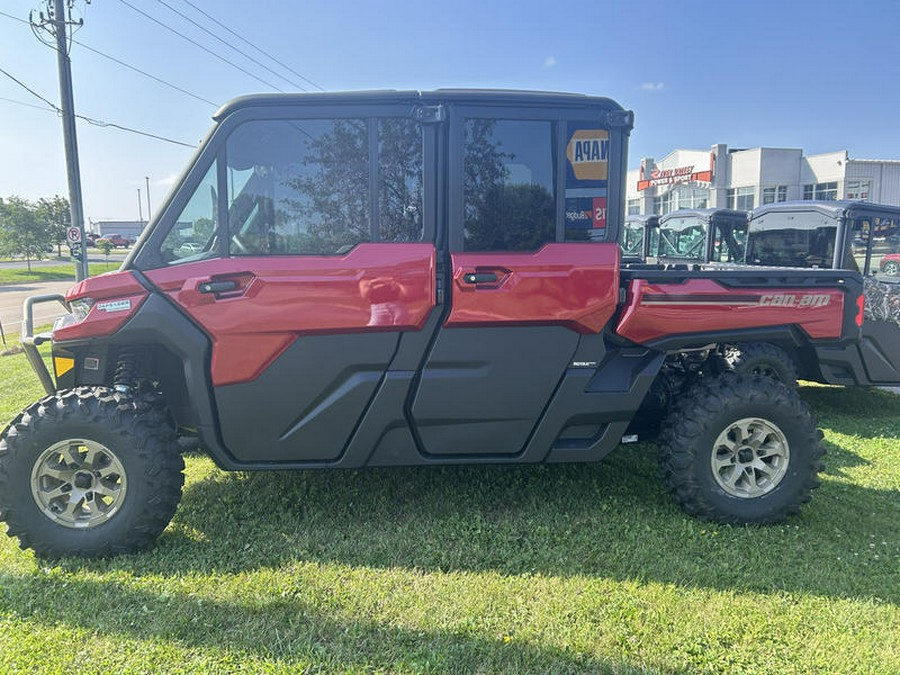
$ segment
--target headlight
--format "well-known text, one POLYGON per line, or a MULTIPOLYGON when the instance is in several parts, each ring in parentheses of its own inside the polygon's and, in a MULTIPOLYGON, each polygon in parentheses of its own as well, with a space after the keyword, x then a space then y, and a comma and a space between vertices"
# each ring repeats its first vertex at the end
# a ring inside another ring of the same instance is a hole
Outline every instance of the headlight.
POLYGON ((94 304, 94 300, 88 297, 84 297, 69 302, 71 313, 57 317, 53 325, 54 332, 60 329, 80 323, 85 320, 91 308, 94 304))
POLYGON ((79 323, 85 319, 94 303, 94 299, 87 297, 74 300, 69 303, 72 311, 71 312, 75 323, 79 323))

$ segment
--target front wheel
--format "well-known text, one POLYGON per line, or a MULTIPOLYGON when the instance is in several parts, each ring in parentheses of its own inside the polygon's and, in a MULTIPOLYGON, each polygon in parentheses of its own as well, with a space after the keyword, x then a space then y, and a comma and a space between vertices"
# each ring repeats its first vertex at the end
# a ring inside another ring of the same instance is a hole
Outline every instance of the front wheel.
POLYGON ((104 387, 84 387, 59 392, 28 407, 8 428, 0 441, 0 519, 7 523, 9 536, 18 536, 21 548, 32 548, 38 556, 54 558, 66 555, 101 557, 138 550, 151 544, 171 520, 180 499, 184 465, 172 426, 156 406, 125 398, 104 387))
POLYGON ((819 485, 818 474, 823 468, 821 460, 824 453, 815 419, 794 390, 763 376, 726 374, 702 382, 684 396, 669 414, 661 435, 660 462, 667 487, 675 500, 687 513, 709 520, 731 524, 775 523, 799 511, 801 505, 810 499, 812 489, 819 485))

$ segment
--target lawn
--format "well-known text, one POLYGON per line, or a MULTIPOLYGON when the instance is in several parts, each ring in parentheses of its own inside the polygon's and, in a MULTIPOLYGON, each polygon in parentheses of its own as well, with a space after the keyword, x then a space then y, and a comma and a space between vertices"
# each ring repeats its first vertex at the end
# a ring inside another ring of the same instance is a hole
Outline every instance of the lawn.
MULTIPOLYGON (((803 386, 802 394, 818 413, 828 451, 824 483, 800 515, 779 526, 754 528, 716 526, 686 517, 670 502, 658 479, 652 445, 623 446, 598 465, 389 469, 327 472, 228 474, 197 454, 189 456, 184 499, 172 524, 151 551, 104 561, 41 562, 6 538, 0 545, 0 672, 62 672, 79 668, 98 672, 549 673, 888 673, 900 670, 900 396, 874 390, 803 386)), ((41 393, 21 354, 0 358, 0 414, 5 420, 41 393)))
MULTIPOLYGON (((17 268, 11 269, 0 266, 0 285, 47 281, 68 280, 75 281, 75 272, 74 263, 69 262, 50 266, 38 267, 34 266, 30 272, 27 268, 17 268)), ((105 272, 117 270, 121 265, 122 260, 113 258, 109 262, 95 263, 89 263, 89 273, 91 277, 105 272)))

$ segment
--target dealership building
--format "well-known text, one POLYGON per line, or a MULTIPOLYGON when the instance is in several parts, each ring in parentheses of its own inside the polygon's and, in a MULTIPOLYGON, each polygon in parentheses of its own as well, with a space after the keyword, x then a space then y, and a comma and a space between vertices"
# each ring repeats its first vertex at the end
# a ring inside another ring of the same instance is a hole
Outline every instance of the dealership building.
POLYGON ((724 144, 715 144, 708 150, 675 149, 659 162, 652 158, 642 159, 639 168, 628 172, 626 195, 626 211, 628 215, 664 214, 678 209, 691 208, 727 208, 748 210, 764 204, 793 200, 824 200, 851 199, 900 206, 900 160, 880 160, 850 159, 847 150, 815 155, 804 155, 802 149, 776 148, 732 149, 724 144))

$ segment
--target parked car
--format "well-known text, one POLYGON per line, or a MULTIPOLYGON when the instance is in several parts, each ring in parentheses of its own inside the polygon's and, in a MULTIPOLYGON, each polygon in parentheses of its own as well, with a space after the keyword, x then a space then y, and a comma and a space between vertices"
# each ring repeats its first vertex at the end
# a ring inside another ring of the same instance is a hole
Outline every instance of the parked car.
POLYGON ((109 234, 96 240, 94 245, 100 245, 100 242, 106 240, 110 242, 114 248, 120 247, 127 248, 135 243, 135 238, 130 236, 118 234, 109 234))
POLYGON ((885 274, 892 276, 896 276, 900 275, 900 253, 891 253, 883 256, 880 265, 880 270, 885 274))
POLYGON ((201 252, 203 250, 203 246, 198 243, 190 241, 182 243, 179 249, 180 252, 188 255, 201 252))

